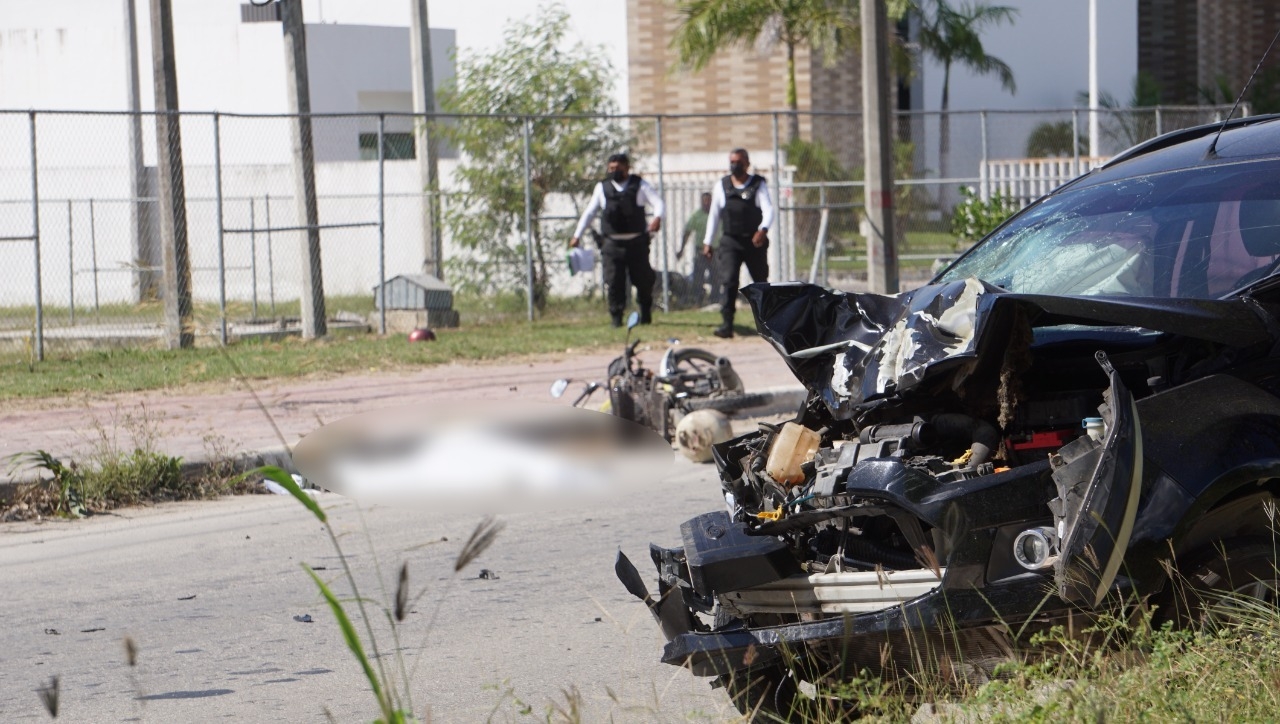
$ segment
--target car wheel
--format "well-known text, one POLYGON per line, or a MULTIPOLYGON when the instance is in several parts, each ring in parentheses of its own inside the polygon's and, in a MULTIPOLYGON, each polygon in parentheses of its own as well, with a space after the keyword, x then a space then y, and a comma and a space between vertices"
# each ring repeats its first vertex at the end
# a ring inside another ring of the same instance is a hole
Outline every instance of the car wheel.
POLYGON ((1230 621, 1242 614, 1252 602, 1261 602, 1274 607, 1280 604, 1280 573, 1277 569, 1277 553, 1280 543, 1256 538, 1240 538, 1221 541, 1202 549, 1188 559, 1189 565, 1178 565, 1180 575, 1168 584, 1157 601, 1165 613, 1161 618, 1182 625, 1230 621))

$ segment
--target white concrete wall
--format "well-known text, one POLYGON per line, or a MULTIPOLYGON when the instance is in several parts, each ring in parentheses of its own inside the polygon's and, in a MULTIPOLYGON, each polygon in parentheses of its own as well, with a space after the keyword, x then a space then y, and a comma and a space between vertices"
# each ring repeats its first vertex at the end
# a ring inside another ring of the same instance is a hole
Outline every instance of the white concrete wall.
MULTIPOLYGON (((128 61, 123 0, 62 0, 36 3, 29 0, 0 0, 0 109, 126 110, 128 61)), ((175 48, 181 110, 271 114, 288 112, 281 25, 277 23, 241 23, 239 3, 201 0, 173 0, 175 48)), ((408 27, 308 24, 308 64, 313 112, 340 113, 412 110, 393 97, 412 93, 408 27)), ((41 145, 41 165, 110 166, 126 163, 127 124, 123 118, 104 117, 99 123, 49 118, 49 133, 57 141, 41 145)), ((290 159, 287 123, 228 121, 224 126, 223 146, 226 162, 284 163, 290 159)), ((317 121, 314 133, 318 161, 359 159, 358 132, 376 130, 374 124, 348 120, 317 121)), ((141 109, 155 108, 148 1, 137 0, 141 109)), ((206 120, 194 119, 183 126, 185 158, 196 163, 213 160, 212 126, 206 120)), ((436 87, 453 80, 454 30, 432 29, 433 67, 436 87)), ((143 122, 145 161, 155 164, 154 121, 143 122)), ((17 133, 0 127, 0 133, 17 133)))
MULTIPOLYGON (((130 206, 120 191, 126 184, 124 168, 42 168, 40 215, 42 282, 45 303, 65 307, 72 293, 70 262, 74 260, 77 307, 91 303, 94 268, 98 270, 98 294, 101 304, 132 302, 132 275, 125 271, 134 260, 128 231, 130 206), (95 199, 91 226, 89 201, 95 199), (67 200, 73 200, 69 225, 67 200)), ((297 300, 300 289, 302 239, 299 232, 253 235, 241 233, 223 234, 228 298, 247 302, 253 295, 255 252, 259 301, 266 303, 273 282, 277 300, 297 300)), ((223 214, 226 229, 266 228, 268 196, 273 228, 301 224, 293 198, 292 166, 283 163, 224 167, 223 214)), ((386 268, 388 277, 422 270, 422 202, 416 161, 386 161, 386 268)), ((193 164, 186 172, 188 233, 195 298, 209 302, 218 300, 218 241, 213 167, 193 164)), ((376 162, 317 163, 317 188, 320 223, 367 223, 378 221, 376 162)), ((325 288, 328 295, 364 295, 378 282, 378 229, 371 225, 363 228, 331 229, 321 231, 325 288)), ((0 243, 0 307, 34 305, 34 259, 30 243, 0 243)), ((6 202, 2 199, 29 198, 29 175, 13 170, 0 170, 0 236, 30 234, 32 209, 26 201, 6 202)), ((442 180, 452 182, 454 161, 441 163, 442 180)))

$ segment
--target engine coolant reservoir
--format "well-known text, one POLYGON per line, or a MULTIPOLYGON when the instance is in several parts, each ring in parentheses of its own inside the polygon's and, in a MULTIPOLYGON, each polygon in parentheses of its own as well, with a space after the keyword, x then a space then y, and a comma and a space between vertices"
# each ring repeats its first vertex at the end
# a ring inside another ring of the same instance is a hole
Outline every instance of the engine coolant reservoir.
POLYGON ((766 464, 766 472, 776 482, 788 485, 794 485, 804 481, 804 476, 800 466, 813 458, 820 443, 820 435, 816 432, 795 422, 786 422, 773 441, 766 464))

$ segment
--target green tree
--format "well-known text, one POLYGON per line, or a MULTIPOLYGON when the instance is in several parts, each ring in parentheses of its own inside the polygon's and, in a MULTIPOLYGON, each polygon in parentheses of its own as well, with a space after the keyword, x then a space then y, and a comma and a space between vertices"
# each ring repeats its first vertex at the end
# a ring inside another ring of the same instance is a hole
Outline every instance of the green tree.
POLYGON ((947 155, 949 151, 949 85, 952 65, 960 65, 979 75, 996 75, 1003 87, 1012 94, 1016 94, 1016 85, 1011 68, 1003 61, 986 53, 981 38, 982 30, 1007 22, 1012 24, 1019 11, 1009 6, 987 4, 979 0, 953 5, 945 0, 913 0, 914 10, 920 20, 919 41, 922 50, 943 65, 943 74, 941 103, 939 172, 944 178, 947 174, 947 155))
MULTIPOLYGON (((1100 133, 1121 151, 1155 137, 1156 129, 1154 108, 1161 103, 1162 88, 1153 76, 1146 72, 1139 72, 1134 78, 1131 95, 1126 105, 1106 91, 1100 91, 1098 98, 1098 106, 1103 112, 1100 119, 1100 133)), ((1077 102, 1087 107, 1089 103, 1089 95, 1085 90, 1077 93, 1077 102)))
POLYGON ((1028 137, 1026 145, 1026 155, 1031 158, 1062 157, 1074 156, 1078 148, 1087 149, 1088 143, 1087 138, 1073 138, 1073 122, 1064 120, 1055 122, 1043 122, 1034 127, 1028 137))
MULTIPOLYGON (((1260 71, 1245 93, 1244 100, 1249 103, 1253 114, 1267 114, 1280 112, 1280 66, 1273 65, 1260 71)), ((1242 89, 1234 84, 1222 73, 1215 75, 1212 85, 1200 86, 1195 89, 1204 104, 1233 106, 1242 89)))
POLYGON ((603 171, 604 160, 609 154, 627 149, 634 138, 620 123, 600 116, 618 113, 611 94, 615 76, 604 49, 569 38, 569 15, 561 4, 543 6, 535 18, 511 22, 505 29, 501 46, 490 54, 465 55, 458 62, 457 83, 441 91, 441 107, 446 113, 482 115, 459 119, 442 132, 461 152, 462 160, 456 173, 462 191, 451 198, 443 220, 453 240, 464 251, 449 261, 457 279, 475 291, 486 293, 527 288, 524 179, 524 123, 530 125, 530 170, 535 302, 542 308, 548 291, 548 246, 567 240, 570 232, 563 224, 544 226, 538 222, 551 196, 565 194, 580 208, 603 171))
POLYGON ((781 45, 786 52, 786 108, 794 112, 788 117, 787 141, 799 139, 798 109, 795 56, 797 48, 806 47, 823 53, 826 62, 832 63, 839 53, 856 40, 858 27, 855 3, 850 0, 676 0, 681 21, 670 43, 678 54, 681 65, 696 70, 704 68, 718 52, 732 46, 769 48, 781 45))

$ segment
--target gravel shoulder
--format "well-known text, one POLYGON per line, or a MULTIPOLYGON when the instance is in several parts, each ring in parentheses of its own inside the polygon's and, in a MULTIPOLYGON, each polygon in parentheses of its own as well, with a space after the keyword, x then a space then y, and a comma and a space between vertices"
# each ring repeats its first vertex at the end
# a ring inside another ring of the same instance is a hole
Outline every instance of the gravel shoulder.
MULTIPOLYGON (((549 387, 556 378, 601 379, 616 350, 580 354, 566 353, 490 363, 451 364, 426 368, 418 372, 350 375, 335 378, 253 382, 255 396, 238 385, 217 389, 159 391, 114 395, 100 399, 43 400, 37 405, 9 405, 0 419, 0 460, 16 453, 40 449, 72 459, 93 449, 99 428, 118 431, 123 416, 146 417, 160 434, 156 447, 163 453, 194 461, 216 454, 236 454, 275 449, 290 445, 324 424, 351 415, 399 405, 427 405, 444 400, 512 400, 566 404, 549 397, 549 387)), ((730 358, 749 391, 799 386, 775 350, 760 338, 749 336, 700 346, 730 358)), ((655 367, 666 345, 657 341, 645 341, 640 348, 642 362, 655 367)))

